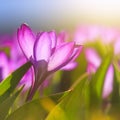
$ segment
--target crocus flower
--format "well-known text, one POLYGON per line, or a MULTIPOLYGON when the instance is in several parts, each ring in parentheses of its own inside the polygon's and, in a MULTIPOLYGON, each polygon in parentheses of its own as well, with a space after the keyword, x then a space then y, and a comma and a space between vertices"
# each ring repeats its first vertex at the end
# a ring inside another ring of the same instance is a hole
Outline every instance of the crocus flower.
POLYGON ((34 67, 35 75, 35 81, 33 86, 32 86, 30 94, 28 99, 31 99, 36 91, 40 85, 49 75, 58 70, 66 67, 70 69, 75 67, 74 65, 74 61, 80 53, 82 49, 82 46, 77 46, 76 47, 75 42, 66 42, 59 39, 57 42, 57 36, 55 32, 54 31, 46 32, 42 32, 38 33, 35 37, 35 35, 32 31, 26 24, 22 24, 20 28, 18 30, 18 38, 19 44, 24 54, 28 60, 30 60, 34 67))
POLYGON ((75 32, 75 36, 74 34, 75 38, 74 39, 77 44, 81 43, 84 44, 88 42, 94 42, 99 40, 100 41, 105 44, 110 44, 114 42, 119 36, 120 38, 120 30, 116 28, 113 28, 95 25, 81 25, 83 26, 79 26, 75 32))
POLYGON ((75 33, 74 37, 75 35, 74 39, 77 44, 82 44, 80 43, 85 44, 87 42, 93 42, 98 39, 100 35, 101 27, 97 26, 82 25, 80 26, 79 26, 75 32, 75 33))
MULTIPOLYGON (((24 57, 23 53, 22 53, 17 40, 16 37, 16 35, 12 35, 11 37, 8 36, 0 37, 5 39, 2 39, 2 41, 0 41, 0 48, 2 48, 3 52, 0 52, 0 56, 1 60, 0 65, 0 81, 3 80, 10 74, 15 70, 25 63, 26 61, 25 57, 24 57), (7 55, 4 52, 5 49, 9 50, 7 55)), ((29 88, 31 87, 33 79, 31 72, 31 70, 29 70, 23 77, 18 85, 18 87, 21 86, 25 85, 24 86, 23 92, 24 91, 25 91, 29 88)))
POLYGON ((101 63, 101 59, 97 52, 93 49, 91 48, 87 48, 85 51, 85 56, 88 63, 87 71, 89 74, 94 73, 96 72, 98 67, 99 67, 101 63))
MULTIPOLYGON (((88 63, 87 70, 89 74, 94 73, 96 72, 100 65, 102 60, 98 54, 97 51, 96 51, 92 48, 87 48, 85 51, 85 53, 86 59, 88 63)), ((113 65, 111 64, 110 64, 106 73, 104 84, 103 89, 103 95, 102 93, 103 98, 104 98, 108 97, 111 92, 112 92, 113 86, 114 71, 113 65)))

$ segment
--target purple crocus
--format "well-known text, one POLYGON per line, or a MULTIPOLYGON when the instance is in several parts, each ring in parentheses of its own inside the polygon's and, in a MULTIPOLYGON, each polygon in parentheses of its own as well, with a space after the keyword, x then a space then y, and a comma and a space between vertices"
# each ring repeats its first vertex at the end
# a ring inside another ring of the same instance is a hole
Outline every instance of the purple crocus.
POLYGON ((105 26, 95 25, 83 25, 79 26, 75 32, 75 36, 74 38, 77 44, 81 43, 84 44, 89 42, 93 42, 101 40, 100 41, 105 44, 110 44, 114 42, 120 35, 120 30, 116 28, 104 27, 105 26))
MULTIPOLYGON (((26 62, 26 60, 19 46, 18 42, 16 38, 17 37, 15 33, 14 35, 10 36, 12 37, 8 36, 0 37, 3 38, 0 42, 0 48, 4 49, 3 50, 3 52, 0 52, 0 59, 1 57, 0 66, 0 81, 3 80, 10 74, 26 62), (7 55, 4 51, 5 49, 9 50, 8 54, 7 55)), ((34 79, 31 78, 33 78, 31 72, 31 70, 29 70, 23 77, 18 85, 18 87, 21 86, 25 85, 24 86, 23 92, 24 91, 25 91, 30 88, 32 83, 34 79)))
MULTIPOLYGON (((85 50, 85 54, 87 62, 88 62, 87 71, 89 74, 94 73, 96 72, 100 65, 102 60, 100 56, 98 55, 97 51, 92 48, 88 48, 85 50)), ((114 73, 114 69, 112 64, 110 64, 106 73, 105 80, 104 84, 103 89, 102 97, 104 98, 108 97, 111 92, 112 92, 113 86, 114 73)))
POLYGON ((77 46, 76 47, 75 42, 66 42, 63 40, 58 39, 58 37, 54 31, 46 32, 41 32, 36 35, 32 32, 32 31, 26 24, 22 24, 20 28, 18 30, 18 38, 19 44, 24 54, 28 60, 30 60, 33 65, 35 74, 35 81, 28 96, 28 100, 32 99, 33 96, 35 92, 44 80, 51 74, 60 69, 71 69, 75 67, 76 65, 74 61, 80 53, 82 49, 82 46, 77 46))

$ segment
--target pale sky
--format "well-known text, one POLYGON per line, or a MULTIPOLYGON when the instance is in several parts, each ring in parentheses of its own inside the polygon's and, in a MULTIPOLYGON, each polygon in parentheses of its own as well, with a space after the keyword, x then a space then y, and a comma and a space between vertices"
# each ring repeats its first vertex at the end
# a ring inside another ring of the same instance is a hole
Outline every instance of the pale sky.
POLYGON ((60 28, 76 25, 80 23, 94 23, 94 22, 98 24, 100 23, 114 25, 120 24, 120 0, 0 0, 0 31, 8 29, 12 30, 19 26, 21 23, 26 22, 32 26, 39 28, 47 28, 62 27, 60 28))

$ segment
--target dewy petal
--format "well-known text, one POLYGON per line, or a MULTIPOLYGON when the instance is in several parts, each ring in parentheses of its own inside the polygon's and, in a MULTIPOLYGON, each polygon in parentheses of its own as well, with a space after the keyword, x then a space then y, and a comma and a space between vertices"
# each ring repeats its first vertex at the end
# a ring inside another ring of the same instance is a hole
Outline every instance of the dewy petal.
POLYGON ((51 47, 54 48, 55 48, 57 40, 55 39, 57 39, 56 35, 54 31, 50 31, 49 34, 50 38, 52 42, 52 43, 51 47))
POLYGON ((89 48, 85 50, 85 55, 88 62, 91 63, 98 68, 99 67, 101 63, 101 59, 95 50, 91 48, 89 48))
POLYGON ((108 69, 106 75, 103 89, 103 96, 102 94, 103 98, 106 98, 112 91, 113 87, 113 83, 114 71, 113 65, 111 64, 108 69))
POLYGON ((56 50, 54 54, 52 55, 48 64, 48 71, 52 71, 53 70, 60 66, 62 64, 66 62, 69 58, 73 51, 74 46, 74 42, 69 42, 71 43, 67 43, 63 45, 57 49, 56 50))
POLYGON ((28 59, 33 55, 33 47, 35 39, 35 38, 31 30, 27 25, 23 24, 22 23, 21 28, 18 29, 18 33, 17 34, 19 43, 21 48, 23 52, 26 56, 28 59))
POLYGON ((34 47, 34 56, 37 61, 41 60, 45 60, 47 63, 51 54, 51 46, 52 42, 50 38, 48 33, 46 32, 45 32, 41 34, 40 35, 36 41, 34 47))

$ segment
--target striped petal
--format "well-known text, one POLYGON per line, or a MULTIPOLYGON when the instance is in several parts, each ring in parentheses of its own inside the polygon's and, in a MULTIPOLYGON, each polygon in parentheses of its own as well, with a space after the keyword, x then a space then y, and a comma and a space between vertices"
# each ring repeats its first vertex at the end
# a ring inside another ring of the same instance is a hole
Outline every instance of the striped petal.
POLYGON ((74 61, 80 54, 82 52, 83 46, 80 45, 75 47, 71 56, 71 61, 74 61))
POLYGON ((52 42, 50 38, 48 33, 46 32, 44 32, 41 34, 40 35, 36 41, 34 47, 34 56, 37 61, 41 60, 45 60, 47 63, 51 54, 51 46, 52 42))
POLYGON ((54 48, 55 48, 57 40, 55 39, 57 39, 56 35, 54 31, 50 31, 49 34, 50 38, 52 42, 52 43, 51 47, 54 48))
POLYGON ((23 24, 22 23, 21 28, 18 29, 17 37, 18 35, 18 41, 23 52, 28 59, 33 55, 33 47, 35 39, 35 38, 31 30, 27 25, 23 24))
POLYGON ((59 68, 59 66, 60 66, 66 62, 70 57, 73 51, 74 47, 74 42, 69 42, 71 43, 67 43, 63 45, 56 49, 55 53, 52 55, 48 64, 48 71, 51 71, 57 68, 59 68))
POLYGON ((67 38, 68 40, 68 34, 64 31, 63 31, 59 33, 57 37, 57 46, 58 46, 64 43, 67 38))

